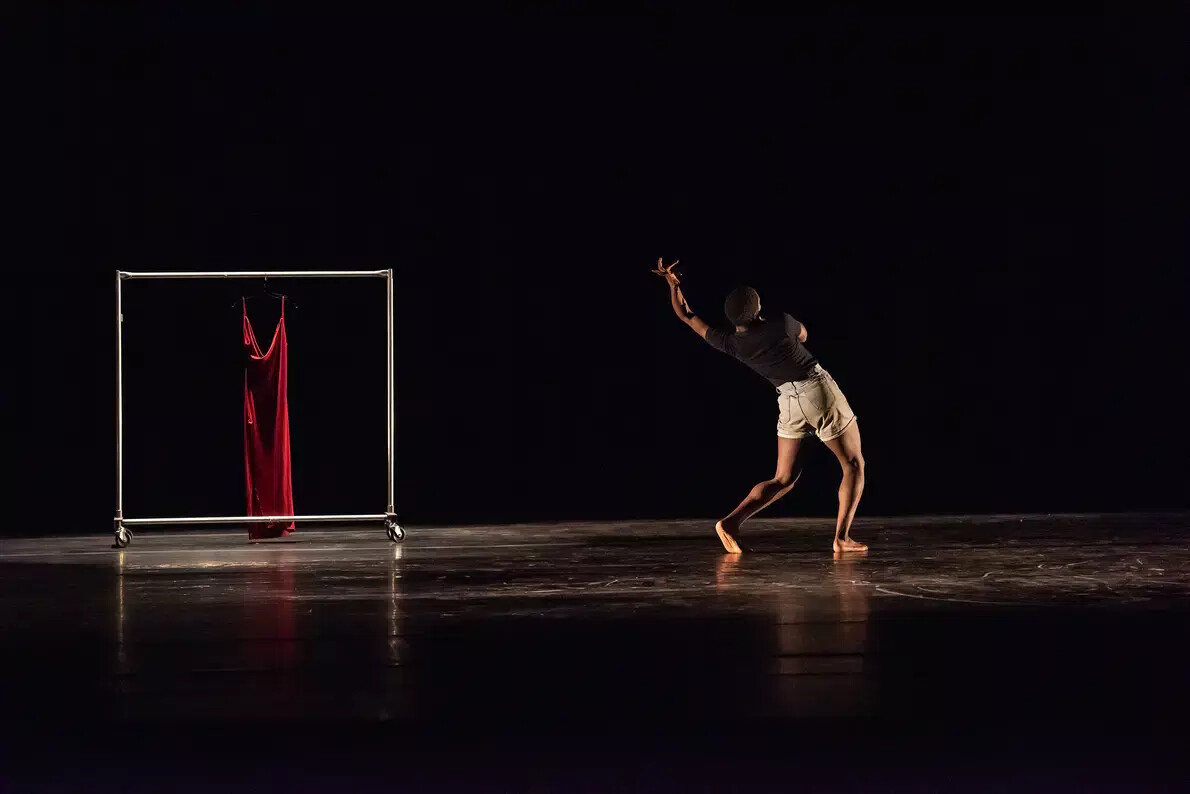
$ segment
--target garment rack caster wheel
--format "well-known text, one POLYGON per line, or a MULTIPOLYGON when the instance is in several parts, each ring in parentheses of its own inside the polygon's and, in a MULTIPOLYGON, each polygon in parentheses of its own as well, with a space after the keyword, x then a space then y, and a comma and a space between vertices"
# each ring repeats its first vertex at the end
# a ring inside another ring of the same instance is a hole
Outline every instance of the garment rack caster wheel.
POLYGON ((115 531, 114 536, 114 547, 122 549, 130 545, 133 535, 128 529, 120 525, 115 531))
POLYGON ((396 520, 386 520, 385 525, 386 532, 388 539, 394 543, 402 541, 405 537, 405 531, 396 520))

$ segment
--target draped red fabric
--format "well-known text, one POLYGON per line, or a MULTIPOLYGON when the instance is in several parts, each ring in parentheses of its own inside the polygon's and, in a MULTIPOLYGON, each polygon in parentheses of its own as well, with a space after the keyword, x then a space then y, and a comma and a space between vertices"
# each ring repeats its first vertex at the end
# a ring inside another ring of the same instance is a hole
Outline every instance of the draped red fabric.
MULTIPOLYGON (((285 326, 285 302, 282 298, 281 315, 268 350, 262 353, 247 314, 246 301, 242 300, 243 310, 243 339, 245 351, 244 425, 247 515, 294 515, 292 491, 289 422, 287 399, 287 340, 285 326)), ((257 539, 282 537, 294 529, 294 523, 250 524, 250 538, 257 539)))

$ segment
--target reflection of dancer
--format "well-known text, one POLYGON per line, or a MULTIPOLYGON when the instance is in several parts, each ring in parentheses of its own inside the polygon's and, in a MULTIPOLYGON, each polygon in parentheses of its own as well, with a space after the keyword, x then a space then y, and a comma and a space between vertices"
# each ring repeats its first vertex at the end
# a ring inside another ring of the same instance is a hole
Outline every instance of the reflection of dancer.
POLYGON ((679 275, 674 271, 675 262, 666 268, 659 258, 655 273, 664 277, 669 284, 672 308, 678 317, 715 348, 734 357, 771 382, 778 392, 778 459, 775 477, 757 484, 735 510, 717 523, 716 530, 728 553, 741 553, 737 540, 743 522, 788 492, 796 482, 795 461, 803 438, 813 433, 838 457, 843 473, 839 493, 839 508, 833 547, 835 552, 867 550, 865 545, 850 538, 849 531, 864 487, 864 462, 856 417, 835 381, 805 347, 806 327, 787 314, 772 322, 762 317, 758 293, 750 287, 739 287, 727 295, 725 313, 734 326, 734 332, 716 330, 691 312, 681 292, 679 275))

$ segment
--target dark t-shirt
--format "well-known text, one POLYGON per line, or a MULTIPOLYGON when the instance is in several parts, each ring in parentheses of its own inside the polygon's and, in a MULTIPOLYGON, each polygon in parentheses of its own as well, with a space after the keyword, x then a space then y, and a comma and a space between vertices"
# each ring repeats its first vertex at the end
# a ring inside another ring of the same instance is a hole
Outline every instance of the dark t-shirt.
POLYGON ((785 313, 779 320, 758 322, 743 332, 727 331, 711 328, 707 330, 706 341, 713 347, 736 358, 776 386, 789 382, 808 379, 817 361, 798 339, 802 328, 801 323, 785 313))

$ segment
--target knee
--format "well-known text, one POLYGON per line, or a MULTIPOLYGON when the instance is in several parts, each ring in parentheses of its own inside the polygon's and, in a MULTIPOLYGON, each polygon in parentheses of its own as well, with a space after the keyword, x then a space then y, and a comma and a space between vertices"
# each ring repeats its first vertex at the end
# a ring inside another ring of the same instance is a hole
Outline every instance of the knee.
POLYGON ((844 476, 857 477, 863 477, 865 469, 865 462, 862 454, 856 454, 840 461, 843 469, 844 476))
POLYGON ((783 488, 788 488, 794 485, 797 479, 797 474, 792 472, 788 473, 783 472, 778 474, 773 478, 773 482, 783 488))

